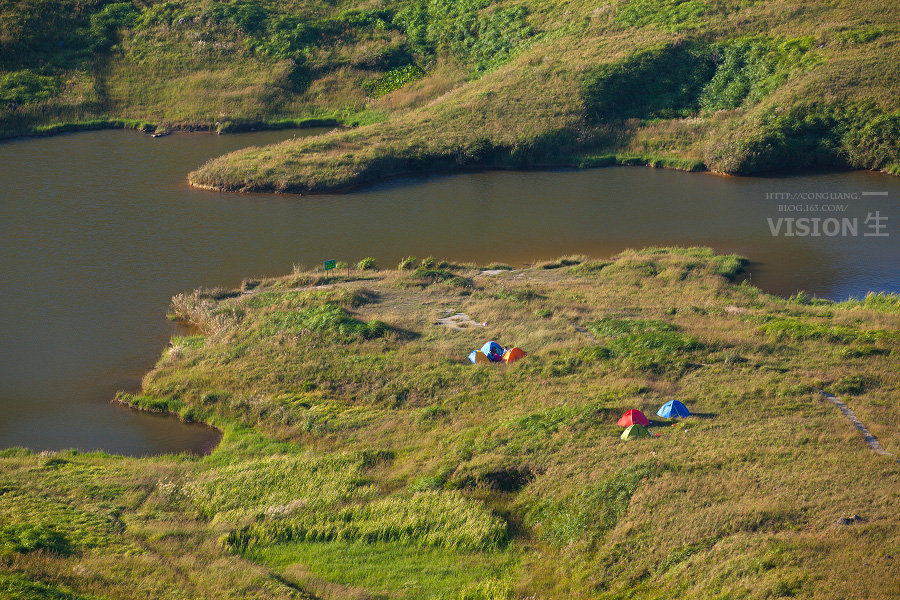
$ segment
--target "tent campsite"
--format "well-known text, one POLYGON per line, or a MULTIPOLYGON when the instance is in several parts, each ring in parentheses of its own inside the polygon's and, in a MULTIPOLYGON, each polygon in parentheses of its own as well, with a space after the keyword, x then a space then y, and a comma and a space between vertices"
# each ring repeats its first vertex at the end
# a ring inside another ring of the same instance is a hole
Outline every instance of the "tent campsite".
POLYGON ((475 350, 469 354, 469 360, 474 364, 483 364, 493 362, 499 362, 512 363, 526 356, 524 351, 517 347, 506 349, 494 341, 489 341, 479 350, 475 350))

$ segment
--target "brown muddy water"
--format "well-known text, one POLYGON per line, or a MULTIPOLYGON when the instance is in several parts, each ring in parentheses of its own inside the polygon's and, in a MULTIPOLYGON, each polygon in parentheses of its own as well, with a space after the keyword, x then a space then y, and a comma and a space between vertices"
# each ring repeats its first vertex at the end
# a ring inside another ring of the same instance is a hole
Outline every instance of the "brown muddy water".
POLYGON ((327 258, 353 262, 370 255, 389 268, 408 254, 482 263, 503 262, 514 265, 576 253, 605 258, 625 248, 655 245, 705 245, 750 256, 752 284, 785 296, 803 290, 832 300, 864 295, 868 291, 900 291, 900 179, 866 172, 735 178, 632 167, 576 171, 488 172, 400 180, 345 195, 314 196, 226 194, 190 189, 185 174, 210 157, 245 146, 272 142, 305 133, 271 132, 236 135, 175 134, 158 140, 129 131, 103 131, 0 142, 0 427, 0 447, 25 446, 35 450, 75 448, 132 455, 209 450, 219 439, 214 430, 111 405, 116 390, 137 390, 142 375, 154 364, 174 330, 164 317, 172 294, 202 286, 236 286, 244 277, 287 273, 294 264, 316 265, 327 258))

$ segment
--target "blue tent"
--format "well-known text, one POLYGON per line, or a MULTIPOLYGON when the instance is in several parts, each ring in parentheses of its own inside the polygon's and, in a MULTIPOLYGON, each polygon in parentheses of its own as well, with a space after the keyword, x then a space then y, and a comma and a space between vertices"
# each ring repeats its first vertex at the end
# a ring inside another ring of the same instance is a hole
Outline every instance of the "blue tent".
POLYGON ((664 418, 683 417, 689 417, 690 413, 684 404, 677 400, 671 400, 663 405, 657 412, 657 415, 664 418))
POLYGON ((496 362, 501 360, 504 353, 505 353, 505 349, 497 343, 493 341, 485 343, 481 350, 491 361, 496 362))

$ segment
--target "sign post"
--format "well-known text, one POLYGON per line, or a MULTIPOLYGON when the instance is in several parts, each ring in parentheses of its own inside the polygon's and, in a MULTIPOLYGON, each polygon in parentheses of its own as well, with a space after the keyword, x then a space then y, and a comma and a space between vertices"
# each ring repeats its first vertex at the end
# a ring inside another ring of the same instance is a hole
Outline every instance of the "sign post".
POLYGON ((331 259, 329 260, 325 260, 324 263, 324 270, 327 275, 327 271, 335 269, 336 265, 336 261, 335 259, 331 259))

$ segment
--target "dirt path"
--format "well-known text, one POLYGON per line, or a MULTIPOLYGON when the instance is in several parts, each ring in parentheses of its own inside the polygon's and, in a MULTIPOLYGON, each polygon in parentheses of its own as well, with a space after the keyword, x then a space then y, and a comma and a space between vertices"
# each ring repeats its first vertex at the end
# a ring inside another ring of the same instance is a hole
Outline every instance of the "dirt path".
POLYGON ((577 331, 581 333, 591 340, 596 344, 600 345, 600 341, 590 332, 586 329, 577 324, 573 321, 568 321, 569 325, 573 327, 577 331))
POLYGON ((452 313, 435 321, 434 325, 440 325, 459 331, 472 327, 485 327, 487 323, 480 323, 473 320, 465 313, 453 313, 450 311, 443 311, 446 313, 452 313))
MULTIPOLYGON (((863 435, 866 443, 872 450, 878 454, 897 458, 895 455, 885 450, 878 441, 876 437, 870 433, 863 423, 857 418, 855 414, 849 406, 838 398, 824 391, 820 390, 820 394, 825 398, 831 401, 835 406, 839 408, 844 415, 863 435)), ((896 460, 900 464, 900 457, 896 460)))

